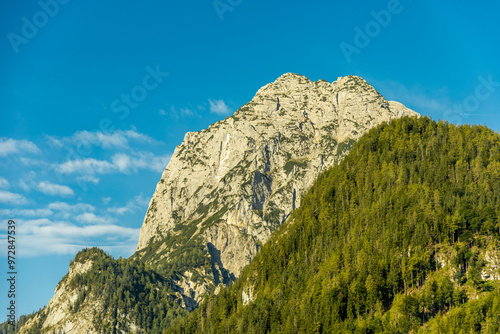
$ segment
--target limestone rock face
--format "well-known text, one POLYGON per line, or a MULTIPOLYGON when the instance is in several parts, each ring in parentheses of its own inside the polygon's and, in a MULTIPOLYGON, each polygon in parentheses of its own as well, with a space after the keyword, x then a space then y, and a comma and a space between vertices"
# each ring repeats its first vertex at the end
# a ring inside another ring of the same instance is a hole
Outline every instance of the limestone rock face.
MULTIPOLYGON (((71 311, 71 309, 80 295, 85 288, 79 289, 72 289, 69 283, 77 274, 83 274, 92 268, 92 261, 89 260, 84 263, 75 262, 70 266, 68 274, 57 286, 53 297, 43 311, 47 315, 43 321, 42 329, 44 333, 53 331, 65 333, 97 333, 93 328, 93 315, 94 311, 101 309, 100 301, 94 300, 95 303, 86 303, 82 309, 76 314, 71 311)), ((19 333, 25 333, 32 327, 34 323, 40 320, 40 313, 32 321, 28 322, 20 329, 19 333)))
POLYGON ((234 280, 255 255, 260 247, 300 203, 301 197, 321 172, 337 163, 346 156, 355 141, 371 128, 394 118, 420 115, 399 103, 387 100, 361 78, 353 76, 343 77, 332 83, 322 80, 314 82, 301 75, 288 73, 260 89, 252 100, 229 117, 210 126, 205 130, 187 133, 182 143, 176 149, 156 188, 142 226, 136 255, 161 268, 176 268, 184 273, 177 283, 184 290, 189 306, 199 302, 205 293, 234 280), (187 256, 183 263, 178 263, 179 254, 188 254, 195 247, 203 248, 203 259, 187 256), (197 279, 191 278, 196 271, 197 279))

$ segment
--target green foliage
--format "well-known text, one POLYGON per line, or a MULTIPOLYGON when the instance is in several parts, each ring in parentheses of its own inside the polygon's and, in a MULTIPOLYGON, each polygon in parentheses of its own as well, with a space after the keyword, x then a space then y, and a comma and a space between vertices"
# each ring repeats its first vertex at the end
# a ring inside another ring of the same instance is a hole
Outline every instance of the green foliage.
POLYGON ((500 287, 498 287, 491 293, 483 294, 477 300, 473 300, 460 307, 454 308, 447 314, 443 315, 439 315, 419 330, 419 333, 486 333, 491 334, 500 332, 500 287))
POLYGON ((355 142, 354 140, 350 139, 346 141, 338 144, 336 156, 340 156, 346 153, 347 152, 349 152, 353 146, 355 142))
POLYGON ((117 333, 129 330, 129 324, 134 324, 147 333, 161 333, 160 329, 168 327, 174 318, 188 314, 185 310, 178 305, 172 287, 171 278, 161 275, 146 267, 144 263, 138 260, 120 259, 116 260, 100 249, 94 248, 83 250, 76 255, 74 262, 84 263, 89 260, 93 263, 91 269, 87 272, 76 274, 69 283, 70 289, 79 290, 78 296, 70 310, 76 314, 85 303, 97 299, 103 303, 104 310, 96 310, 93 319, 94 329, 102 333, 117 333))
POLYGON ((20 316, 16 323, 16 327, 10 325, 6 322, 0 324, 0 334, 13 334, 15 333, 28 322, 33 322, 32 326, 23 333, 28 334, 40 334, 42 326, 46 318, 46 314, 43 307, 37 311, 27 315, 20 316))
POLYGON ((296 167, 300 169, 302 168, 306 168, 307 166, 307 160, 297 160, 291 159, 293 160, 290 160, 285 164, 284 169, 286 173, 289 173, 293 171, 294 167, 296 167))
POLYGON ((463 323, 472 333, 488 326, 488 333, 498 329, 498 296, 486 290, 479 274, 483 265, 473 250, 484 247, 481 240, 499 239, 500 175, 500 138, 496 133, 482 126, 456 126, 443 122, 436 123, 427 118, 403 118, 373 129, 356 143, 351 152, 341 163, 322 174, 304 197, 301 205, 262 248, 260 252, 232 286, 221 291, 218 296, 208 298, 186 319, 181 320, 168 331, 174 333, 400 333, 424 330, 426 326, 444 326, 443 333, 458 330, 463 323), (450 259, 457 277, 452 277, 438 265, 436 253, 440 249, 452 249, 454 256, 450 259), (241 292, 253 286, 253 301, 244 306, 241 292), (478 293, 484 289, 485 297, 475 303, 468 301, 467 292, 478 293))

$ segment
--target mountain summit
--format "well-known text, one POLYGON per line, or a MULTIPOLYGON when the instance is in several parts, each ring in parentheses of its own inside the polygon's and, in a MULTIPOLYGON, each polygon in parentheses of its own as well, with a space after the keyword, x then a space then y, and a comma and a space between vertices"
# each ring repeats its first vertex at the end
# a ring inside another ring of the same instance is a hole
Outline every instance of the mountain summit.
POLYGON ((227 284, 234 280, 255 255, 260 247, 300 203, 302 194, 310 187, 321 171, 337 163, 348 153, 354 141, 371 128, 391 119, 418 114, 399 103, 387 100, 362 78, 354 76, 343 77, 332 83, 322 80, 314 82, 299 74, 287 73, 258 90, 254 98, 231 116, 198 132, 186 134, 183 142, 176 149, 156 188, 142 226, 137 251, 138 256, 161 271, 181 273, 178 283, 183 289, 193 307, 206 292, 221 284, 227 284))

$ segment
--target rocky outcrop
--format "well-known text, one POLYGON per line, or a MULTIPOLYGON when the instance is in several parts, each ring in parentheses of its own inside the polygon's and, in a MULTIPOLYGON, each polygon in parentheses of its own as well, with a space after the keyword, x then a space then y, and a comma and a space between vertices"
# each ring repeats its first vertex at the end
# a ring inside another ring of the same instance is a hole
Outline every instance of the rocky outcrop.
POLYGON ((192 260, 199 265, 188 266, 177 282, 179 286, 189 286, 189 298, 197 303, 207 291, 213 291, 217 286, 232 282, 256 254, 259 248, 301 202, 301 197, 321 172, 342 160, 357 139, 371 128, 394 118, 419 115, 396 102, 388 101, 361 78, 353 76, 343 77, 332 83, 322 80, 313 82, 301 75, 288 73, 260 89, 252 100, 229 117, 201 131, 187 133, 182 143, 176 149, 156 188, 142 226, 136 255, 161 268, 163 263, 175 263, 178 252, 189 252, 196 244, 203 248, 203 259, 192 260), (203 278, 193 282, 190 277, 195 272, 203 278), (208 268, 198 263, 209 263, 208 268))
POLYGON ((86 303, 76 315, 72 310, 85 288, 73 288, 70 284, 71 280, 77 275, 82 275, 91 269, 93 264, 91 259, 83 263, 74 262, 70 265, 69 272, 57 286, 53 297, 43 311, 44 314, 38 313, 32 320, 28 322, 20 329, 19 333, 27 333, 30 328, 43 317, 42 326, 43 332, 71 333, 97 333, 93 328, 93 324, 92 320, 94 312, 102 308, 98 299, 94 299, 94 303, 86 303))
POLYGON ((481 272, 481 278, 487 281, 500 280, 500 244, 497 240, 497 242, 492 242, 484 253, 483 258, 483 262, 484 266, 481 272))

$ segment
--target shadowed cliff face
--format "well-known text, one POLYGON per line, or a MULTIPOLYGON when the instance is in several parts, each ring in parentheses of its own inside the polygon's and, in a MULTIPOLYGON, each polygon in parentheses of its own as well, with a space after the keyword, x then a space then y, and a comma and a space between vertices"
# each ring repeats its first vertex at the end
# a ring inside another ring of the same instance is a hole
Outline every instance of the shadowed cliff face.
POLYGON ((255 255, 259 248, 300 203, 302 194, 309 188, 321 171, 339 162, 349 151, 354 141, 372 127, 397 117, 418 115, 397 102, 389 102, 361 78, 352 76, 341 78, 331 84, 323 80, 314 82, 300 75, 288 73, 260 89, 254 98, 231 116, 199 132, 187 133, 182 144, 177 147, 157 186, 142 226, 136 254, 161 271, 184 273, 177 282, 195 301, 199 301, 205 293, 234 280, 255 255), (200 253, 185 256, 195 248, 201 249, 200 253), (195 271, 200 278, 195 282, 191 278, 195 271))

